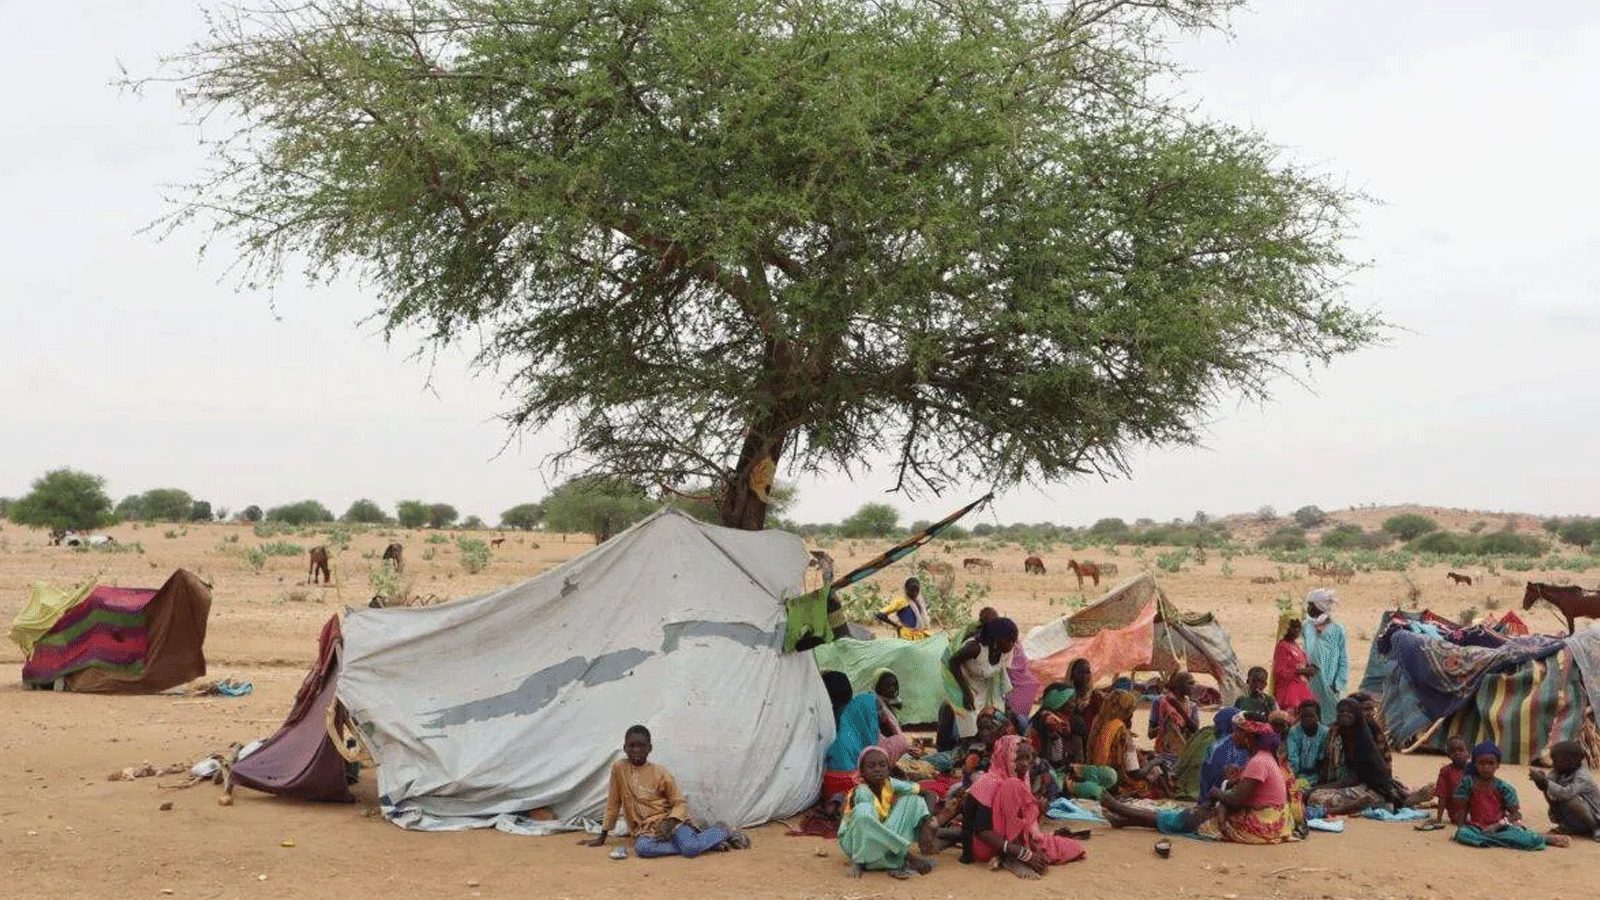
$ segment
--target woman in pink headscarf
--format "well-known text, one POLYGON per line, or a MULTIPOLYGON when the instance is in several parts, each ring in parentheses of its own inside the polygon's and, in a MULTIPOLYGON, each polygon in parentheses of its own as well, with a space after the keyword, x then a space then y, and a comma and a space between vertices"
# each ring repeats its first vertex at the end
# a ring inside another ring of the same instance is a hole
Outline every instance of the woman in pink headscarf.
POLYGON ((974 783, 963 802, 963 861, 989 862, 993 866, 1003 866, 1021 878, 1038 878, 1051 866, 1084 859, 1085 849, 1074 840, 1058 834, 1047 835, 1038 827, 1041 810, 1025 775, 1031 770, 1034 758, 1033 747, 1017 736, 1007 735, 996 742, 988 771, 974 783))

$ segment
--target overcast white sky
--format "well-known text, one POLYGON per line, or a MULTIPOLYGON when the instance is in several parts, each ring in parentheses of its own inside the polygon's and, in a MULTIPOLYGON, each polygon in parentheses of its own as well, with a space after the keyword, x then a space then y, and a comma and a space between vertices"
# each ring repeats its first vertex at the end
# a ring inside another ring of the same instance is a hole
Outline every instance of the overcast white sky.
MULTIPOLYGON (((1298 160, 1315 164, 1383 201, 1363 214, 1353 255, 1373 261, 1348 294, 1401 326, 1391 342, 1312 373, 1312 389, 1284 382, 1270 405, 1218 408, 1205 447, 1137 454, 1131 478, 1107 483, 1091 479, 1004 494, 986 520, 1086 523, 1105 515, 1164 518, 1275 507, 1410 502, 1554 513, 1599 512, 1600 390, 1600 231, 1595 208, 1600 198, 1600 4, 1560 2, 1265 0, 1235 20, 1235 38, 1209 37, 1180 46, 1177 56, 1198 71, 1187 86, 1209 115, 1262 129, 1298 160)), ((197 235, 162 243, 136 231, 163 211, 157 185, 190 177, 201 163, 194 136, 170 90, 133 99, 110 86, 119 58, 137 72, 200 34, 199 8, 182 0, 0 0, 0 32, 10 36, 0 77, 10 87, 0 157, 0 495, 18 496, 45 470, 65 464, 104 475, 114 498, 160 486, 179 486, 222 507, 317 498, 339 513, 355 498, 444 500, 493 522, 506 507, 545 495, 554 480, 540 463, 559 435, 527 435, 500 452, 509 435, 494 415, 507 405, 493 381, 470 378, 462 356, 447 356, 430 371, 356 322, 373 308, 355 285, 279 291, 275 316, 264 293, 236 292, 220 257, 196 262, 197 235)), ((837 521, 867 499, 887 499, 911 519, 936 517, 968 497, 886 497, 893 475, 883 469, 854 482, 800 480, 799 521, 837 521)))

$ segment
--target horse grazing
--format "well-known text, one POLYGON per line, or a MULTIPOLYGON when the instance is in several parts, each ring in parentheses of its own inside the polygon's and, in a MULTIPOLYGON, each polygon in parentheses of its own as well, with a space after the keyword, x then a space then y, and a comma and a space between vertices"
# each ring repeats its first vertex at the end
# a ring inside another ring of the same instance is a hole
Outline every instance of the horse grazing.
POLYGON ((1461 585, 1472 586, 1474 580, 1469 576, 1460 574, 1453 572, 1448 572, 1447 577, 1453 584, 1457 586, 1461 585))
POLYGON ((315 585, 319 572, 322 578, 322 584, 331 583, 331 576, 328 553, 325 546, 317 546, 310 549, 309 554, 308 583, 315 585))
POLYGON ((397 573, 403 572, 403 545, 399 542, 391 542, 387 546, 382 556, 382 561, 391 561, 397 573))
POLYGON ((1076 574, 1079 589, 1082 589, 1084 577, 1091 579, 1095 587, 1098 587, 1101 573, 1100 567, 1090 561, 1081 563, 1073 559, 1068 562, 1069 568, 1076 574))
POLYGON ((1025 573, 1042 575, 1046 574, 1046 568, 1042 559, 1037 556, 1028 556, 1024 561, 1024 567, 1025 573))
POLYGON ((964 569, 969 571, 978 570, 992 571, 993 567, 992 561, 988 559, 972 557, 963 559, 962 564, 964 569))
POLYGON ((1554 605, 1565 618, 1569 634, 1575 633, 1575 618, 1600 619, 1600 592, 1592 592, 1575 585, 1559 586, 1536 582, 1527 582, 1522 607, 1526 611, 1531 610, 1535 602, 1542 599, 1554 605))
POLYGON ((947 562, 923 559, 918 562, 917 569, 934 575, 945 576, 953 576, 954 572, 953 566, 947 562))

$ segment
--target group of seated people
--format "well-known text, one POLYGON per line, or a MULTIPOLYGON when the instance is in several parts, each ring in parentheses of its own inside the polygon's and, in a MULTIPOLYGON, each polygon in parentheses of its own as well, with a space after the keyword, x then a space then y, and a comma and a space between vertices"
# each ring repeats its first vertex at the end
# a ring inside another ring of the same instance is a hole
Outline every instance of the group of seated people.
MULTIPOLYGON (((1146 732, 1153 750, 1140 750, 1132 730, 1140 695, 1120 685, 1098 689, 1088 660, 1073 660, 1066 681, 1044 686, 1030 717, 1011 704, 1013 689, 1008 673, 1018 637, 1015 624, 986 608, 976 623, 959 633, 945 659, 944 709, 933 748, 911 741, 898 719, 900 679, 886 668, 871 674, 871 690, 858 693, 841 672, 823 672, 836 723, 836 736, 826 752, 821 805, 838 819, 838 839, 856 875, 879 870, 901 879, 930 872, 941 849, 959 845, 962 860, 1038 879, 1052 866, 1084 859, 1088 831, 1040 827, 1045 811, 1060 800, 1095 800, 1108 824, 1249 844, 1273 844, 1304 837, 1310 821, 1380 807, 1392 811, 1438 797, 1438 811, 1419 831, 1455 825, 1454 839, 1469 846, 1532 849, 1567 845, 1573 834, 1600 840, 1600 794, 1579 743, 1568 741, 1552 746, 1549 772, 1533 769, 1529 777, 1548 801, 1554 832, 1543 836, 1524 827, 1516 790, 1497 775, 1502 752, 1488 741, 1471 750, 1457 737, 1435 783, 1412 791, 1392 774, 1393 746, 1380 722, 1376 699, 1361 692, 1339 700, 1326 725, 1320 701, 1281 682, 1270 692, 1265 669, 1250 670, 1246 693, 1202 725, 1192 674, 1179 671, 1157 687, 1146 732), (1172 799, 1194 805, 1150 805, 1172 799)), ((749 848, 749 837, 729 827, 690 819, 685 798, 667 771, 647 761, 652 748, 649 729, 636 725, 624 735, 624 758, 613 764, 605 822, 591 846, 602 846, 620 818, 626 818, 638 856, 683 855, 749 848)))
MULTIPOLYGON (((1288 691, 1297 706, 1281 709, 1264 668, 1250 670, 1246 693, 1202 726, 1192 674, 1180 671, 1167 680, 1153 700, 1146 734, 1154 747, 1145 752, 1134 738, 1134 719, 1141 695, 1123 687, 1096 688, 1089 662, 1078 658, 1068 668, 1068 681, 1044 686, 1033 715, 1023 719, 991 692, 980 707, 961 663, 976 659, 991 673, 1002 673, 1014 628, 1002 626, 985 635, 981 625, 952 644, 943 727, 956 712, 972 712, 972 733, 942 728, 934 748, 915 747, 896 717, 899 679, 886 669, 874 674, 871 692, 852 696, 848 677, 824 672, 840 718, 839 737, 831 747, 823 794, 842 809, 840 841, 857 872, 880 869, 902 878, 927 871, 938 848, 959 845, 962 862, 986 863, 1032 879, 1052 865, 1084 859, 1083 832, 1042 830, 1039 817, 1059 798, 1098 801, 1103 817, 1115 828, 1135 827, 1248 844, 1274 844, 1305 837, 1310 820, 1360 813, 1374 806, 1391 812, 1439 797, 1439 815, 1458 825, 1456 840, 1476 846, 1536 847, 1565 845, 1564 835, 1536 835, 1521 826, 1514 788, 1493 776, 1501 753, 1488 743, 1470 755, 1456 746, 1446 770, 1471 775, 1411 789, 1393 776, 1393 745, 1380 722, 1376 699, 1362 692, 1339 700, 1328 725, 1316 698, 1288 691), (1153 805, 1168 800, 1193 802, 1193 806, 1153 805)), ((1550 801, 1552 820, 1571 833, 1595 836, 1600 829, 1600 797, 1577 744, 1552 748, 1553 770, 1531 776, 1550 801)))

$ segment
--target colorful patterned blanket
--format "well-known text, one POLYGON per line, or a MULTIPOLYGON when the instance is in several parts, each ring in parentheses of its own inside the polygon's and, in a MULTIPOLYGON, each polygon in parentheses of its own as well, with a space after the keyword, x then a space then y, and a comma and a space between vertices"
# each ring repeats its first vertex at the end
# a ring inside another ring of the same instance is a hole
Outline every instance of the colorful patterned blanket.
POLYGON ((35 686, 48 686, 71 673, 92 667, 137 674, 143 671, 149 646, 149 631, 145 608, 158 592, 154 589, 96 586, 84 600, 62 614, 50 631, 35 642, 32 655, 23 667, 23 682, 35 686))

